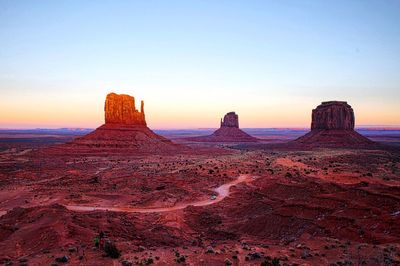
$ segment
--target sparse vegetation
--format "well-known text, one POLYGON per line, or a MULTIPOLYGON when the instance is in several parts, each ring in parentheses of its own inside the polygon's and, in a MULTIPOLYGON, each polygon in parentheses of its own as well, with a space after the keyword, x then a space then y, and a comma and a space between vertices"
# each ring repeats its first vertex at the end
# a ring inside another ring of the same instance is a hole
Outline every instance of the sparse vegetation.
POLYGON ((177 250, 175 253, 175 258, 176 256, 175 261, 178 263, 182 263, 186 261, 186 257, 183 255, 181 255, 177 250))
POLYGON ((107 255, 108 256, 112 258, 119 258, 121 254, 121 253, 117 247, 114 242, 110 241, 106 241, 104 246, 104 250, 107 255))
POLYGON ((261 266, 280 266, 281 264, 279 258, 272 258, 272 259, 267 257, 260 265, 261 266))

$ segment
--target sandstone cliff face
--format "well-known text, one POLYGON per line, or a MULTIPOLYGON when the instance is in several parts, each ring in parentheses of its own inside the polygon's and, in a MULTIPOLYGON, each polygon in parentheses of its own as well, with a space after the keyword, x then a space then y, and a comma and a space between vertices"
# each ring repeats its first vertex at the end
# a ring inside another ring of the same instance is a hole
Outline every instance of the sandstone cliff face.
POLYGON ((352 107, 345 102, 337 101, 330 101, 328 102, 324 102, 315 109, 312 110, 312 117, 311 130, 354 130, 354 126, 355 122, 354 113, 352 107))
POLYGON ((225 115, 223 121, 221 118, 221 127, 232 127, 239 128, 239 126, 238 115, 234 112, 230 112, 225 115))
POLYGON ((135 101, 134 97, 127 95, 122 94, 120 95, 113 93, 107 95, 104 108, 105 112, 105 124, 110 124, 133 125, 141 125, 146 126, 145 116, 144 111, 144 101, 141 102, 141 109, 140 113, 135 106, 135 101))

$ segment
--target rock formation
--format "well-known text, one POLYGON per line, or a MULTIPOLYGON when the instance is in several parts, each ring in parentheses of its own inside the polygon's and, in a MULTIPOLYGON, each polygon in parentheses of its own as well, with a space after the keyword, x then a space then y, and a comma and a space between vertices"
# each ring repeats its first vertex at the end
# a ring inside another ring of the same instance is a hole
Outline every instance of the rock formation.
POLYGON ((136 125, 142 125, 146 126, 144 111, 144 103, 145 102, 141 101, 141 109, 140 113, 135 106, 135 101, 134 97, 127 95, 123 94, 119 95, 114 93, 111 93, 107 95, 104 108, 105 114, 105 124, 113 124, 136 125))
POLYGON ((221 119, 220 127, 230 127, 239 128, 239 126, 238 115, 234 112, 229 112, 224 116, 223 120, 221 119))
POLYGON ((206 136, 202 136, 190 138, 187 138, 187 140, 199 142, 256 142, 259 140, 256 138, 251 136, 240 129, 239 128, 239 122, 238 115, 234 112, 229 112, 224 116, 223 121, 221 118, 220 128, 210 135, 206 136))
POLYGON ((371 145, 373 142, 367 138, 361 135, 354 130, 355 120, 353 109, 347 102, 339 101, 327 101, 329 102, 324 102, 316 108, 312 110, 312 116, 311 131, 303 136, 293 141, 294 144, 299 144, 314 147, 338 147, 361 146, 371 145))
POLYGON ((331 129, 346 130, 354 130, 354 120, 355 122, 354 113, 352 107, 345 102, 341 101, 331 101, 327 102, 324 102, 315 109, 312 110, 312 117, 311 130, 321 129, 325 129, 329 130, 331 129))
POLYGON ((71 152, 82 152, 86 153, 99 152, 104 152, 108 153, 113 152, 158 153, 173 152, 185 150, 187 147, 178 145, 167 139, 156 134, 148 128, 145 120, 144 107, 144 103, 142 100, 140 111, 136 110, 134 97, 128 95, 111 93, 107 95, 104 108, 105 114, 105 123, 94 131, 82 137, 77 138, 72 142, 62 146, 62 150, 71 150, 71 152))

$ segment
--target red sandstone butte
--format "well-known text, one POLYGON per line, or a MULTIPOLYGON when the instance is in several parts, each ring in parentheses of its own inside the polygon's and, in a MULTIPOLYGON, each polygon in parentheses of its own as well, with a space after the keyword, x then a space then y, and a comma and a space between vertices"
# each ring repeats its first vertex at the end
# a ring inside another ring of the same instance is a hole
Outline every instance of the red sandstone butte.
POLYGON ((358 146, 367 146, 374 143, 372 141, 358 133, 354 130, 355 120, 354 112, 351 106, 347 102, 339 101, 329 101, 327 102, 323 102, 316 108, 312 110, 312 114, 311 131, 303 136, 293 141, 296 144, 300 144, 312 146, 331 147, 358 146))
POLYGON ((354 130, 354 125, 355 121, 354 112, 351 106, 346 103, 348 102, 338 101, 331 101, 327 102, 324 102, 316 108, 312 110, 312 117, 311 130, 325 129, 329 130, 333 129, 344 130, 354 130))
POLYGON ((144 111, 144 103, 145 102, 141 101, 141 108, 140 113, 135 107, 135 98, 131 96, 123 94, 119 95, 114 93, 109 93, 106 98, 104 110, 105 112, 105 124, 113 124, 136 125, 141 125, 146 126, 144 111))
POLYGON ((144 109, 144 103, 142 100, 140 111, 136 109, 134 97, 123 94, 120 95, 113 93, 107 95, 104 108, 105 114, 105 123, 92 132, 82 137, 77 138, 73 142, 59 146, 65 151, 89 153, 106 152, 118 152, 157 153, 174 152, 187 149, 188 148, 174 143, 166 138, 158 135, 148 128, 146 123, 144 109))
POLYGON ((187 140, 199 142, 256 142, 259 140, 256 138, 251 136, 240 129, 239 128, 239 120, 238 115, 234 112, 229 112, 224 116, 223 121, 221 118, 220 128, 210 135, 190 138, 187 138, 187 140))
POLYGON ((220 127, 230 127, 239 128, 239 122, 238 115, 234 112, 229 112, 224 116, 223 121, 221 117, 221 120, 220 127))

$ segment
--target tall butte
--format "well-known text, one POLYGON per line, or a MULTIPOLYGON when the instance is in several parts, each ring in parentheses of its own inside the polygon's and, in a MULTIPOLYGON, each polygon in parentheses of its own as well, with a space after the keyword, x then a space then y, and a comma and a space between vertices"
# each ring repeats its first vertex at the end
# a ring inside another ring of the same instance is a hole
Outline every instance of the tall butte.
POLYGON ((76 139, 72 142, 65 145, 63 148, 72 149, 72 151, 89 153, 94 152, 126 152, 149 153, 154 153, 175 152, 186 148, 182 145, 178 145, 167 139, 156 134, 147 127, 144 109, 144 102, 141 101, 140 111, 135 108, 135 98, 129 95, 121 94, 109 93, 106 98, 104 109, 105 113, 105 123, 92 132, 82 137, 76 139))
POLYGON ((199 142, 256 142, 259 140, 256 138, 251 136, 240 129, 239 128, 239 120, 238 115, 234 112, 228 112, 221 121, 220 124, 220 128, 210 135, 206 136, 202 136, 190 138, 187 138, 187 140, 199 142))
POLYGON ((350 105, 343 101, 326 101, 328 102, 323 102, 316 108, 312 110, 312 114, 311 131, 303 136, 293 141, 294 143, 307 145, 309 146, 334 147, 357 146, 365 146, 373 143, 372 141, 356 132, 354 129, 355 121, 354 111, 350 105))
POLYGON ((145 116, 144 111, 144 101, 141 101, 141 108, 140 113, 135 107, 135 98, 131 96, 123 94, 119 95, 114 93, 111 93, 107 95, 104 108, 105 114, 105 124, 108 125, 114 124, 115 125, 139 125, 146 126, 145 116))

